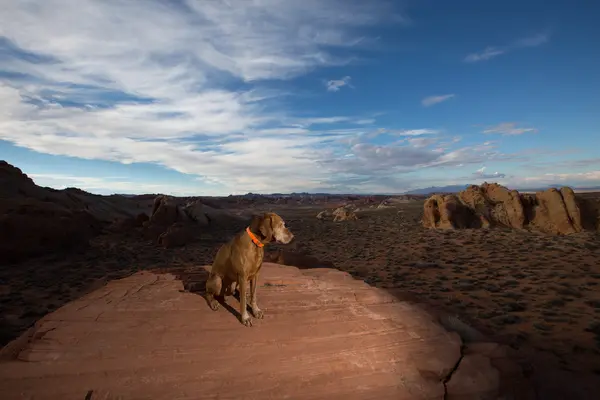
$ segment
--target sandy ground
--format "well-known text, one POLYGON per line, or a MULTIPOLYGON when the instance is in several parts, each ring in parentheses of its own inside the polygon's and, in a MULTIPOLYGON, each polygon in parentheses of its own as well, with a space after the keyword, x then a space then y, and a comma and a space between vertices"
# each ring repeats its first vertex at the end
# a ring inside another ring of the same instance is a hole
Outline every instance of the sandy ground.
MULTIPOLYGON (((600 374, 600 234, 587 232, 566 237, 556 237, 523 231, 497 230, 432 231, 421 228, 422 201, 415 201, 393 208, 361 212, 359 220, 336 223, 318 220, 314 217, 324 206, 263 206, 262 210, 272 210, 282 215, 296 236, 296 243, 287 247, 334 263, 337 268, 349 272, 375 286, 402 292, 459 317, 483 332, 518 348, 524 344, 554 353, 563 368, 578 371, 590 371, 600 374)), ((0 269, 0 344, 4 344, 22 332, 43 315, 115 278, 127 276, 138 270, 188 267, 210 263, 220 244, 243 225, 225 231, 204 233, 201 241, 176 249, 166 250, 142 239, 139 231, 101 236, 93 240, 92 247, 64 258, 59 256, 44 257, 0 269)))

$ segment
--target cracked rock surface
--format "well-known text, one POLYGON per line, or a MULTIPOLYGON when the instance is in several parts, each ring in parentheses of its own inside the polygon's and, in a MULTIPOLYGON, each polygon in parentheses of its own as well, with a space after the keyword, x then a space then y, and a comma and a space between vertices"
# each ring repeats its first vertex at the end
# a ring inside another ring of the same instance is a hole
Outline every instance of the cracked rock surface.
POLYGON ((507 397, 503 394, 514 379, 505 379, 504 372, 520 374, 517 366, 504 362, 498 369, 499 348, 493 344, 464 346, 458 334, 446 331, 432 316, 416 305, 399 300, 383 290, 354 279, 346 273, 331 269, 300 269, 265 262, 259 282, 258 301, 265 314, 264 320, 253 320, 253 327, 245 327, 238 320, 238 300, 232 297, 216 312, 210 310, 200 292, 206 279, 208 267, 171 273, 140 272, 126 278, 114 281, 42 318, 27 332, 0 351, 0 391, 3 399, 217 399, 382 399, 408 400, 529 398, 526 387, 519 388, 521 396, 507 397))

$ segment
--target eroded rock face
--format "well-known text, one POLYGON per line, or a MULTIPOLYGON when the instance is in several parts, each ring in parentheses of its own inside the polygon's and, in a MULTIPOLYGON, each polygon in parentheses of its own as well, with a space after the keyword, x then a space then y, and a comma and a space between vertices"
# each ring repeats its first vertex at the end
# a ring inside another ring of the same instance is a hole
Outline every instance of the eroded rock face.
POLYGON ((358 220, 358 217, 355 212, 359 211, 356 205, 352 204, 348 204, 343 206, 338 207, 332 211, 326 210, 319 212, 316 217, 317 219, 325 221, 332 221, 336 222, 358 220))
POLYGON ((89 239, 101 231, 102 225, 100 221, 83 208, 70 207, 72 204, 64 193, 56 192, 37 186, 30 178, 19 169, 1 160, 0 162, 0 263, 7 263, 18 262, 30 257, 84 248, 89 244, 89 239))
POLYGON ((426 200, 424 206, 423 225, 428 228, 449 229, 503 227, 518 229, 532 229, 546 233, 559 235, 576 233, 585 229, 578 201, 572 189, 565 187, 560 190, 552 189, 537 193, 533 196, 526 194, 521 195, 515 190, 510 190, 498 184, 491 184, 485 183, 481 186, 473 185, 456 195, 434 195, 426 200))
POLYGON ((536 193, 536 204, 533 213, 534 217, 531 223, 535 228, 541 231, 554 234, 570 234, 582 231, 582 223, 579 208, 575 200, 575 196, 571 188, 564 187, 559 191, 553 188, 545 191, 536 193))
MULTIPOLYGON (((397 299, 381 289, 374 288, 343 272, 331 269, 310 269, 306 270, 265 263, 261 271, 258 298, 266 317, 254 321, 251 328, 241 325, 236 316, 224 308, 212 312, 201 295, 181 289, 203 287, 209 267, 166 274, 143 272, 115 281, 45 316, 32 329, 0 351, 0 390, 4 398, 27 398, 60 399, 83 398, 92 390, 91 398, 150 398, 159 400, 225 398, 262 399, 266 398, 359 399, 372 398, 410 400, 497 398, 501 393, 501 373, 483 352, 461 357, 461 340, 457 334, 448 332, 420 307, 397 299)), ((230 296, 226 301, 236 310, 237 300, 230 296)))
POLYGON ((425 227, 444 229, 455 229, 475 227, 477 225, 469 208, 465 207, 456 195, 434 195, 425 201, 424 206, 424 212, 423 223, 425 227))
POLYGON ((199 236, 200 232, 199 226, 187 223, 177 222, 168 227, 166 231, 159 235, 157 242, 160 245, 166 248, 170 248, 183 246, 192 241, 199 236))
POLYGON ((333 220, 334 222, 347 221, 357 220, 358 218, 354 211, 350 208, 346 207, 339 207, 332 212, 333 220))
POLYGON ((225 211, 213 208, 204 204, 198 200, 193 200, 186 203, 182 200, 168 196, 160 195, 155 198, 152 213, 148 221, 143 224, 143 237, 152 240, 164 247, 169 248, 183 246, 197 239, 203 231, 216 227, 223 227, 233 223, 239 223, 243 218, 225 211))

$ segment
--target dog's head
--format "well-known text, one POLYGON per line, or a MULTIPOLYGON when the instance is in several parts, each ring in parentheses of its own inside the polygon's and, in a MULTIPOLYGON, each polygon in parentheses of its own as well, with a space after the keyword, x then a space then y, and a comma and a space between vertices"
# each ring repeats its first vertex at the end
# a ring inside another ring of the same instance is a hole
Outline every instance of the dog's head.
POLYGON ((258 232, 266 239, 266 242, 270 242, 275 241, 284 244, 290 243, 294 237, 291 231, 287 228, 283 219, 278 215, 274 213, 264 213, 266 214, 254 216, 251 223, 251 231, 258 232))

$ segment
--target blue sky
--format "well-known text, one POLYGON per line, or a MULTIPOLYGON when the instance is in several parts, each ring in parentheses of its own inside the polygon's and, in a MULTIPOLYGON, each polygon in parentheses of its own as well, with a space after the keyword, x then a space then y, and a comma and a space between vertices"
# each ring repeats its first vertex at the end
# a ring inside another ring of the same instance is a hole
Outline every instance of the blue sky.
POLYGON ((600 4, 589 1, 575 5, 566 1, 478 1, 242 0, 104 1, 32 0, 3 2, 0 23, 0 157, 19 167, 41 185, 59 188, 74 186, 96 193, 166 193, 178 195, 216 195, 302 191, 370 193, 398 193, 415 188, 494 181, 517 188, 551 185, 600 186, 600 58, 595 47, 600 36, 600 4))

